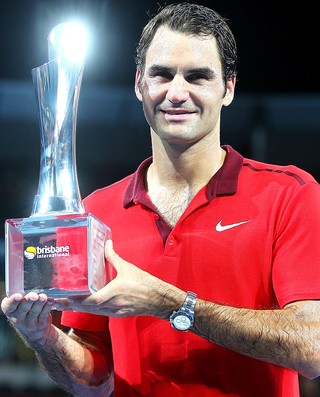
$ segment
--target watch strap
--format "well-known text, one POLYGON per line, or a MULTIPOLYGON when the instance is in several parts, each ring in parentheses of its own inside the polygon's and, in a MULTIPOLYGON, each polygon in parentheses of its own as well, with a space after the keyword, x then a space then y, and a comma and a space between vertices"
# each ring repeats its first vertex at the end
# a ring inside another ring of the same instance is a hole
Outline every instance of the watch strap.
POLYGON ((184 302, 182 307, 180 308, 183 310, 187 311, 189 314, 194 315, 194 310, 196 302, 197 296, 197 294, 191 291, 188 291, 184 302))

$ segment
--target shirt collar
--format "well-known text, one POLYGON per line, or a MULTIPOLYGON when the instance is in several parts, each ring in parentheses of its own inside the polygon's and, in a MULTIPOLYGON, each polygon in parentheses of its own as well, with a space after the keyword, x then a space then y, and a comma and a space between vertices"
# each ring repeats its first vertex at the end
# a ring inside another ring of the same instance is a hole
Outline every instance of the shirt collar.
MULTIPOLYGON (((243 157, 229 145, 224 145, 223 147, 227 153, 225 161, 223 165, 211 179, 206 188, 206 196, 209 202, 215 197, 222 195, 231 195, 237 193, 238 177, 243 164, 243 157)), ((143 203, 146 201, 145 178, 146 172, 152 161, 152 157, 149 157, 140 164, 136 171, 132 176, 131 180, 125 191, 123 203, 125 207, 132 203, 136 203, 138 202, 143 203)))

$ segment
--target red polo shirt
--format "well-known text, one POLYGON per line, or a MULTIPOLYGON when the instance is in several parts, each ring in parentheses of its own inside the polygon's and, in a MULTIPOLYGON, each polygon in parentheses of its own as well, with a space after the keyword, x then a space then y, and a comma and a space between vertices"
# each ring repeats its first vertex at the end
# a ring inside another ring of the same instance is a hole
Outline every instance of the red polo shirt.
MULTIPOLYGON (((149 199, 144 187, 144 174, 152 159, 145 160, 135 173, 112 185, 96 191, 85 199, 86 209, 111 227, 115 250, 120 256, 159 278, 184 290, 192 290, 202 299, 230 306, 262 310, 281 307, 295 300, 320 299, 320 186, 310 174, 294 166, 278 166, 245 159, 229 146, 224 146, 228 153, 223 167, 214 175, 209 184, 198 192, 174 228, 170 229, 157 213, 149 199)), ((208 396, 275 397, 298 397, 298 375, 293 371, 252 359, 218 346, 190 332, 186 333, 173 330, 168 322, 152 317, 132 317, 120 319, 103 317, 80 313, 65 312, 61 320, 65 326, 88 330, 110 332, 113 349, 115 378, 115 397, 144 396, 157 397, 208 396)))

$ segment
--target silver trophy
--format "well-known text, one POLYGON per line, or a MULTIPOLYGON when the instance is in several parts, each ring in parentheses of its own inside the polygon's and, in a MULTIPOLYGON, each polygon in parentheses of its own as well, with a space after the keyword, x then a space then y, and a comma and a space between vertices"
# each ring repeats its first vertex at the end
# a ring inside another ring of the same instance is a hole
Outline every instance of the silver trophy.
POLYGON ((48 42, 49 62, 31 70, 37 101, 41 135, 40 175, 38 188, 30 218, 7 219, 5 223, 5 279, 7 296, 17 292, 24 293, 33 291, 55 297, 63 297, 71 295, 82 295, 97 291, 109 282, 110 274, 104 258, 104 242, 111 237, 111 230, 93 215, 85 211, 81 198, 76 169, 76 123, 79 95, 83 72, 86 45, 86 37, 80 27, 74 24, 64 23, 58 25, 49 33, 48 42))

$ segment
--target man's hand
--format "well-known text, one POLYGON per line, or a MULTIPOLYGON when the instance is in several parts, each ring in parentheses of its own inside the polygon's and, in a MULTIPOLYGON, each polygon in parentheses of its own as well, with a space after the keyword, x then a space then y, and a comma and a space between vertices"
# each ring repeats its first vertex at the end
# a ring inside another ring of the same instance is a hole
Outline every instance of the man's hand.
POLYGON ((61 299, 56 300, 56 305, 58 310, 62 310, 71 309, 77 311, 109 316, 118 317, 138 316, 147 315, 163 318, 168 318, 171 312, 182 304, 185 293, 177 288, 153 276, 121 258, 113 249, 112 240, 107 240, 105 248, 105 255, 106 259, 116 270, 117 276, 104 287, 97 292, 89 296, 84 297, 76 296, 71 297, 67 300, 61 299))
POLYGON ((24 296, 20 293, 16 293, 3 299, 1 305, 2 310, 12 324, 26 341, 26 342, 31 344, 38 343, 45 346, 50 333, 52 322, 52 318, 50 312, 54 303, 53 299, 49 299, 45 294, 38 294, 34 292, 31 292, 24 296))

